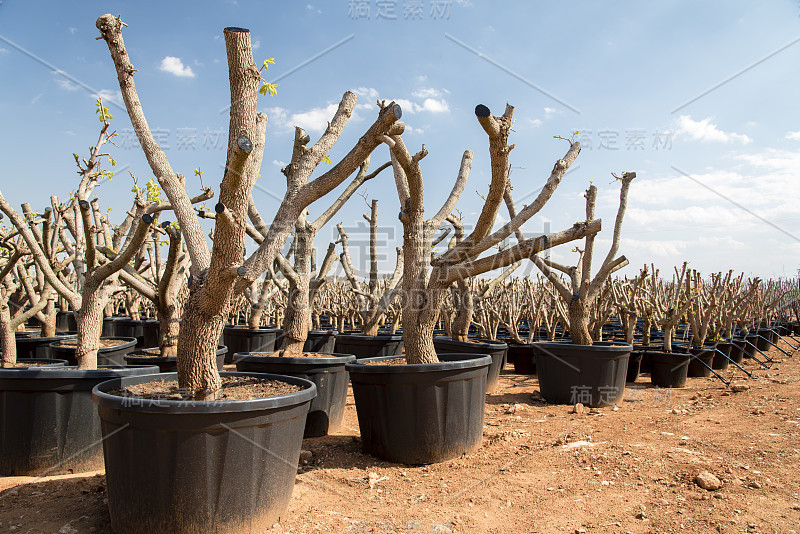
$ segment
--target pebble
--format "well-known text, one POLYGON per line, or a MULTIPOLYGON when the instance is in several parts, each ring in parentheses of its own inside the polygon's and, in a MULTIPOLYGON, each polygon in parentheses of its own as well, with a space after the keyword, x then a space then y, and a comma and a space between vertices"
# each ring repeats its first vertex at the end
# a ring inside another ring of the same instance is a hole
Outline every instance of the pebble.
POLYGON ((573 406, 571 413, 578 414, 583 414, 585 410, 585 408, 583 404, 582 403, 578 403, 573 406))
POLYGON ((743 392, 749 390, 750 386, 746 384, 735 384, 731 386, 731 391, 735 393, 743 392))
POLYGON ((722 487, 722 483, 716 476, 709 472, 704 471, 698 474, 695 478, 695 483, 702 488, 708 491, 716 491, 722 487))
POLYGON ((301 450, 299 458, 300 462, 302 465, 306 465, 310 463, 313 459, 313 454, 311 451, 307 450, 301 450))
POLYGON ((751 481, 748 485, 749 488, 756 489, 761 489, 762 486, 760 482, 756 481, 751 481))

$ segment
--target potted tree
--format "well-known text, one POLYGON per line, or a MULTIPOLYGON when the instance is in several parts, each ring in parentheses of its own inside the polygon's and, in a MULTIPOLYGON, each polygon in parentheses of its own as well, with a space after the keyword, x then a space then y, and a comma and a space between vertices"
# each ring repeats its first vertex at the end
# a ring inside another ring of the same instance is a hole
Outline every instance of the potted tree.
POLYGON ((494 117, 486 106, 476 106, 477 120, 489 137, 492 177, 486 201, 472 233, 439 257, 430 260, 431 245, 440 227, 452 212, 465 186, 472 163, 472 151, 465 151, 453 189, 444 204, 432 218, 424 219, 424 192, 420 162, 427 154, 425 147, 412 156, 399 134, 384 136, 384 142, 389 146, 401 209, 400 219, 404 227, 402 297, 403 335, 405 362, 394 362, 395 357, 385 357, 346 364, 351 376, 364 451, 384 459, 411 464, 439 462, 469 452, 480 446, 483 428, 483 405, 490 357, 465 354, 437 355, 433 342, 433 334, 443 302, 451 285, 458 280, 504 267, 547 248, 596 232, 600 227, 600 220, 577 224, 561 232, 526 240, 502 251, 485 257, 479 256, 511 234, 543 206, 580 150, 579 144, 573 144, 564 158, 558 160, 539 197, 499 230, 491 232, 502 198, 508 176, 510 147, 508 143, 514 108, 508 105, 502 116, 494 117))
POLYGON ((174 382, 160 387, 154 378, 110 381, 93 390, 106 437, 104 442, 110 513, 116 532, 198 532, 263 532, 286 512, 294 481, 308 407, 317 390, 312 382, 291 377, 257 376, 280 389, 246 402, 226 400, 227 390, 248 377, 217 372, 216 350, 234 295, 252 285, 271 265, 301 213, 313 202, 331 191, 353 173, 391 129, 401 113, 398 105, 383 106, 374 122, 345 157, 312 181, 310 175, 334 145, 355 107, 356 95, 346 92, 324 135, 299 158, 284 198, 259 248, 247 259, 244 254, 248 207, 263 155, 267 116, 257 112, 257 94, 274 88, 261 82, 260 68, 254 63, 249 30, 234 27, 224 29, 231 93, 228 155, 217 204, 212 249, 207 242, 187 193, 183 177, 175 172, 150 131, 133 77, 135 71, 123 40, 121 19, 108 14, 100 17, 96 24, 110 51, 127 111, 145 155, 176 216, 191 259, 189 293, 178 337, 176 374, 157 375, 174 382), (179 399, 137 402, 111 392, 126 389, 173 387, 179 399), (154 458, 153 450, 163 451, 170 456, 154 458), (171 466, 168 473, 161 471, 163 465, 171 466))
POLYGON ((340 223, 337 227, 341 248, 340 261, 352 292, 351 302, 362 333, 349 333, 337 335, 336 343, 337 351, 355 355, 357 359, 401 354, 403 349, 402 336, 395 333, 378 334, 381 323, 400 290, 403 271, 403 261, 402 248, 396 248, 397 259, 395 268, 391 276, 383 283, 379 280, 377 243, 378 237, 378 201, 373 198, 369 215, 363 215, 369 226, 369 252, 370 266, 368 280, 362 283, 357 277, 353 266, 348 234, 340 223))
MULTIPOLYGON (((621 401, 624 392, 627 364, 631 346, 624 343, 593 343, 589 330, 590 322, 590 307, 601 293, 608 277, 614 272, 628 263, 625 256, 616 257, 620 243, 622 223, 627 205, 629 187, 636 174, 629 171, 617 178, 621 183, 619 203, 613 234, 611 247, 593 278, 591 272, 596 234, 586 235, 583 249, 575 249, 580 253, 576 266, 566 266, 545 258, 531 256, 532 260, 557 291, 567 309, 568 326, 571 343, 539 342, 536 362, 542 396, 550 403, 580 403, 590 406, 612 405, 621 401), (569 277, 569 284, 565 283, 554 271, 561 271, 569 277)), ((592 184, 586 191, 586 224, 594 220, 597 187, 592 184)))
MULTIPOLYGON (((236 353, 237 370, 242 371, 274 373, 308 379, 317 386, 317 396, 312 402, 306 422, 304 437, 314 437, 325 435, 339 427, 343 418, 349 380, 344 364, 355 359, 355 355, 345 352, 337 353, 313 350, 308 344, 309 329, 312 321, 312 304, 317 293, 326 282, 326 276, 335 261, 335 246, 329 246, 319 270, 313 268, 313 241, 320 229, 330 221, 362 184, 376 176, 389 165, 388 163, 369 173, 369 157, 361 165, 355 177, 337 199, 316 220, 308 221, 306 213, 302 213, 295 224, 293 245, 291 249, 292 263, 281 255, 277 255, 277 262, 287 281, 287 302, 278 352, 252 352, 236 353)), ((311 139, 298 127, 296 137, 303 141, 295 146, 292 161, 284 170, 288 179, 292 179, 291 174, 297 170, 297 162, 311 139)), ((250 220, 254 222, 256 241, 260 244, 266 231, 266 225, 255 207, 251 206, 249 210, 250 220)))

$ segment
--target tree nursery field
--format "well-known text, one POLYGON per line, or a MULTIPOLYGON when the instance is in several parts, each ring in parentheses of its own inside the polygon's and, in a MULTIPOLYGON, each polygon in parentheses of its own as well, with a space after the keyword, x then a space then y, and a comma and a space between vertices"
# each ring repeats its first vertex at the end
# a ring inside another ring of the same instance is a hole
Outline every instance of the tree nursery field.
POLYGON ((280 85, 265 78, 275 59, 256 60, 250 29, 229 26, 223 31, 229 86, 227 151, 218 171, 184 168, 166 152, 147 103, 160 96, 135 64, 143 38, 117 14, 97 17, 95 38, 120 93, 114 104, 98 92, 94 105, 97 133, 86 152, 72 154, 78 177, 40 206, 0 197, 0 533, 348 533, 543 532, 799 532, 800 528, 800 367, 800 280, 796 277, 766 278, 730 269, 703 273, 686 260, 664 273, 655 262, 634 266, 622 252, 638 172, 616 172, 571 198, 570 222, 538 234, 526 227, 562 194, 583 148, 579 131, 549 139, 552 153, 531 194, 521 194, 513 157, 517 154, 515 106, 478 104, 467 115, 482 152, 465 149, 454 158, 443 201, 425 203, 426 187, 443 181, 427 164, 430 148, 414 140, 416 108, 403 99, 360 102, 358 91, 347 91, 328 110, 321 132, 293 126, 280 172, 262 178, 269 118, 262 103, 276 96, 280 85), (120 172, 117 124, 131 121, 143 167, 120 172), (371 198, 364 186, 382 180, 392 185, 391 197, 371 198), (263 183, 280 190, 269 207, 252 192, 263 183), (457 207, 474 185, 480 202, 476 212, 457 207), (381 219, 383 209, 402 230, 396 240, 381 219), (131 207, 117 216, 106 203, 124 197, 131 207), (354 196, 363 197, 367 213, 352 215, 354 196), (611 205, 611 222, 599 217, 611 205))

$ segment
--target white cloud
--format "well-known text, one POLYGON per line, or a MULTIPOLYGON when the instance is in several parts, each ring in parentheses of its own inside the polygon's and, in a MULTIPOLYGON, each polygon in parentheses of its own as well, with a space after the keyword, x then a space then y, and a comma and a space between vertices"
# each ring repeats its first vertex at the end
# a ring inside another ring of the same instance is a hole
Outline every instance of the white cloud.
POLYGON ((287 163, 279 160, 274 160, 272 161, 273 165, 274 165, 280 168, 283 168, 287 166, 287 163))
POLYGON ((435 113, 440 113, 449 112, 449 106, 446 100, 442 99, 426 98, 423 103, 421 109, 424 111, 429 111, 435 113))
POLYGON ((69 27, 69 30, 72 35, 73 35, 78 32, 78 29, 75 27, 69 27))
POLYGON ((79 89, 78 85, 65 78, 58 77, 56 80, 56 84, 63 89, 70 91, 75 91, 79 89))
POLYGON ((111 102, 121 105, 123 104, 122 94, 120 90, 115 90, 103 89, 98 92, 93 94, 92 97, 93 99, 100 98, 106 103, 111 102))
POLYGON ((794 132, 790 131, 789 133, 788 131, 785 137, 787 139, 793 140, 800 141, 800 131, 796 131, 794 132))
POLYGON ((544 109, 545 115, 545 119, 548 119, 559 112, 556 108, 546 107, 544 109))
POLYGON ((332 119, 338 108, 338 104, 333 103, 323 107, 318 107, 304 112, 293 114, 288 118, 287 126, 298 126, 308 131, 320 133, 324 131, 327 127, 328 121, 332 119))
POLYGON ((253 50, 257 50, 261 47, 261 43, 260 39, 256 39, 252 44, 252 48, 253 50))
POLYGON ((423 88, 411 93, 412 95, 418 98, 440 97, 442 94, 442 92, 436 89, 432 88, 423 88))
POLYGON ((41 97, 42 95, 42 93, 38 93, 32 100, 31 98, 30 104, 32 105, 36 103, 41 97))
POLYGON ((711 123, 711 116, 699 121, 694 120, 688 115, 683 115, 678 118, 678 126, 675 134, 676 138, 682 135, 684 135, 694 140, 718 142, 726 143, 732 141, 736 141, 746 145, 752 141, 747 135, 730 132, 730 133, 720 130, 715 124, 711 123))
POLYGON ((354 90, 354 92, 357 95, 362 98, 366 97, 371 100, 379 98, 379 93, 377 89, 364 87, 360 87, 354 90))
POLYGON ((180 58, 172 56, 166 56, 162 61, 159 69, 179 77, 188 77, 193 78, 195 75, 190 66, 185 66, 180 58))
POLYGON ((5 48, 1 48, 0 46, 0 55, 5 55, 9 53, 9 50, 5 48))
POLYGON ((530 126, 534 128, 536 128, 540 127, 543 123, 544 122, 540 119, 536 118, 528 118, 527 121, 530 126))
POLYGON ((306 10, 314 12, 321 15, 322 11, 311 4, 307 4, 306 6, 306 10))

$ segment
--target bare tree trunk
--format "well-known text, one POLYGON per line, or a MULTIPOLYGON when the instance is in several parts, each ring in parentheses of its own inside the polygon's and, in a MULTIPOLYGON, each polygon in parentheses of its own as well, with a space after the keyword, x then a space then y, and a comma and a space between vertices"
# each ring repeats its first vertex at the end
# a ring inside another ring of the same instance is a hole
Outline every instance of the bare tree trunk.
POLYGON ((592 345, 592 339, 589 333, 589 313, 588 306, 584 300, 571 300, 568 305, 569 323, 569 331, 573 344, 584 345, 592 345))
POLYGON ((54 298, 56 297, 52 291, 48 297, 48 304, 43 312, 44 320, 40 320, 42 326, 40 336, 43 337, 55 337, 56 311, 54 298))
POLYGON ((16 349, 16 338, 11 323, 10 308, 5 298, 0 304, 0 350, 2 350, 2 367, 7 368, 14 367, 17 358, 16 349))
POLYGON ((454 295, 454 305, 456 314, 451 325, 451 339, 458 341, 469 341, 468 337, 470 325, 472 324, 474 313, 474 302, 472 293, 467 280, 458 280, 456 283, 457 289, 454 295))
POLYGON ((289 277, 289 294, 283 324, 284 336, 282 349, 284 356, 292 356, 302 354, 304 345, 307 338, 311 319, 310 292, 310 286, 311 258, 310 247, 313 247, 313 235, 304 228, 306 222, 305 217, 301 217, 295 233, 294 275, 289 277))
POLYGON ((74 314, 77 326, 77 342, 76 355, 79 370, 89 370, 97 368, 97 355, 102 328, 103 318, 103 310, 106 304, 102 289, 103 280, 99 281, 94 277, 88 275, 85 279, 82 295, 82 305, 74 314))

